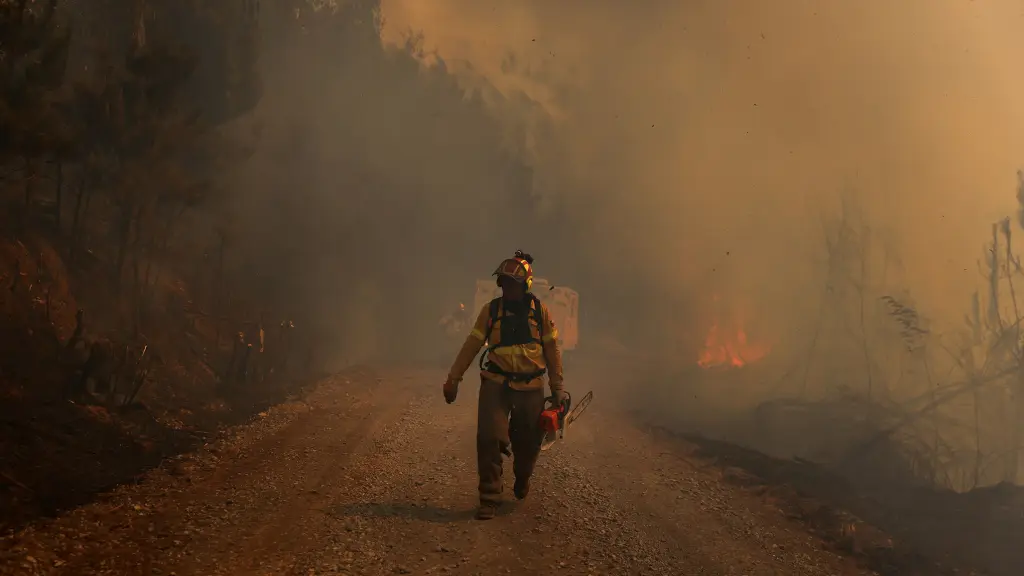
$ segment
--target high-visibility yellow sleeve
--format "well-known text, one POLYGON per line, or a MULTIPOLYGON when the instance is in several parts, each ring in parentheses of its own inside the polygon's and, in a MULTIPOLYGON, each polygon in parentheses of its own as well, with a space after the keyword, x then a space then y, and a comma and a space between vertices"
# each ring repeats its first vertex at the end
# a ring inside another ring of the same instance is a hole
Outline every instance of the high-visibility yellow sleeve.
POLYGON ((470 365, 483 346, 486 340, 486 333, 489 322, 489 304, 486 304, 480 311, 472 329, 463 344, 449 372, 451 378, 460 380, 468 369, 470 365))
POLYGON ((558 333, 557 328, 547 307, 541 302, 541 319, 544 324, 544 330, 542 342, 548 373, 550 390, 553 392, 563 389, 563 373, 562 356, 558 339, 558 333))

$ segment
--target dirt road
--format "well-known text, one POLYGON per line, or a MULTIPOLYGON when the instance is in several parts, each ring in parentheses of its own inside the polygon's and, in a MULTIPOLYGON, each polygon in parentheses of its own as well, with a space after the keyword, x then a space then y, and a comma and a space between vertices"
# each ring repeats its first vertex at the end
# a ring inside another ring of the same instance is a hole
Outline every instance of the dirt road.
POLYGON ((750 492, 720 481, 719 473, 638 427, 597 398, 564 443, 543 454, 529 499, 509 506, 488 523, 474 520, 476 478, 474 457, 475 387, 466 384, 456 405, 445 405, 440 393, 441 372, 401 371, 362 371, 333 376, 303 401, 282 405, 191 456, 152 472, 144 481, 55 520, 38 524, 0 542, 0 574, 238 575, 345 574, 465 574, 835 575, 868 574, 809 534, 805 526, 750 492))

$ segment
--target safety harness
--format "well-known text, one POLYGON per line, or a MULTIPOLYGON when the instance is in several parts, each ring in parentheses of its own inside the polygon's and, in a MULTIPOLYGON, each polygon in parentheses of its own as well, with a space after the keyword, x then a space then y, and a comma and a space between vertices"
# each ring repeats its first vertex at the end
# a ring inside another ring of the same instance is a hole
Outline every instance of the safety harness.
POLYGON ((480 359, 480 369, 501 376, 508 382, 529 382, 546 374, 546 369, 526 373, 518 372, 509 372, 487 360, 489 353, 495 349, 533 343, 542 343, 544 324, 541 311, 541 303, 534 294, 527 292, 523 304, 526 309, 526 314, 507 314, 507 304, 503 306, 501 297, 493 299, 489 305, 489 319, 485 336, 489 341, 494 323, 499 322, 500 335, 498 342, 486 348, 480 359), (537 324, 538 337, 534 337, 530 325, 531 319, 537 324))

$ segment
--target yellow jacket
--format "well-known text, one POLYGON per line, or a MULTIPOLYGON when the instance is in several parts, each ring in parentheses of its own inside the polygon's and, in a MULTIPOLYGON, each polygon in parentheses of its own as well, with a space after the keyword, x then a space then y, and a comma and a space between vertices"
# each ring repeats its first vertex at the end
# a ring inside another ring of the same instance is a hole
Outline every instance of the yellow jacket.
MULTIPOLYGON (((509 382, 510 387, 517 390, 531 390, 542 389, 546 379, 553 393, 563 388, 563 377, 561 351, 558 344, 558 331, 546 306, 537 299, 540 310, 540 319, 544 326, 542 337, 535 322, 529 322, 532 337, 541 343, 533 342, 490 349, 487 353, 487 361, 505 372, 516 373, 533 373, 546 368, 547 374, 525 382, 509 382)), ((460 380, 486 342, 492 346, 501 342, 500 318, 491 325, 490 303, 482 308, 449 373, 450 378, 460 380)), ((495 381, 505 381, 504 376, 483 370, 480 376, 495 381)), ((503 301, 499 306, 499 318, 504 310, 503 301)))

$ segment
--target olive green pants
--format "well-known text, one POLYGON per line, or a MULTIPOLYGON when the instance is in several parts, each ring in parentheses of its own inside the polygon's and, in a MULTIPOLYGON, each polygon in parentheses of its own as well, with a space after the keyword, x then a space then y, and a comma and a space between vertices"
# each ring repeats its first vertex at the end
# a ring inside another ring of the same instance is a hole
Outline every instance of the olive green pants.
POLYGON ((502 456, 510 446, 513 456, 513 472, 517 481, 526 482, 532 474, 540 451, 541 432, 539 422, 545 399, 543 389, 523 391, 513 390, 506 384, 482 378, 479 396, 478 411, 477 449, 480 502, 485 503, 500 503, 503 486, 502 476, 503 468, 502 456))

